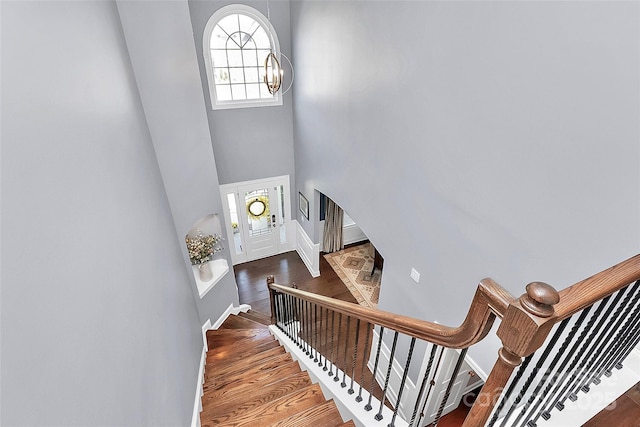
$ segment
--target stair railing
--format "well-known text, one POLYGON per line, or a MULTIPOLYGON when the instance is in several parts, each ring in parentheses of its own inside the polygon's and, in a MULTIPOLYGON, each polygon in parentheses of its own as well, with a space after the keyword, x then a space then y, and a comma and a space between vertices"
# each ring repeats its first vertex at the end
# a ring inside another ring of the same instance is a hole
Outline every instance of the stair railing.
MULTIPOLYGON (((496 317, 502 320, 496 334, 502 343, 496 362, 464 423, 463 427, 491 425, 535 427, 538 417, 548 418, 552 407, 561 409, 565 399, 575 399, 579 391, 587 392, 591 384, 596 384, 613 369, 620 368, 622 362, 640 340, 640 283, 640 259, 638 255, 558 292, 551 285, 535 281, 526 286, 526 293, 517 299, 491 279, 484 279, 479 284, 464 322, 458 327, 450 327, 345 302, 276 284, 272 276, 267 279, 271 302, 272 322, 299 346, 308 357, 351 394, 357 394, 353 400, 370 412, 373 395, 378 393, 380 403, 374 418, 380 422, 387 399, 392 400, 393 413, 388 427, 394 427, 400 406, 404 406, 404 417, 410 427, 419 426, 425 414, 425 404, 433 391, 434 379, 445 349, 461 350, 450 378, 457 377, 468 348, 487 336, 496 317), (406 403, 402 396, 417 339, 428 343, 425 352, 428 362, 413 403, 406 403), (408 337, 409 342, 399 387, 394 396, 389 396, 389 383, 399 337, 408 337), (375 374, 386 367, 386 375, 379 384, 371 377, 368 391, 364 391, 367 361, 375 374), (385 331, 394 335, 386 365, 380 360, 385 331), (527 372, 528 377, 523 386, 518 385, 527 372), (552 351, 556 357, 550 362, 552 351)), ((432 424, 436 427, 450 395, 453 381, 449 381, 432 424)))

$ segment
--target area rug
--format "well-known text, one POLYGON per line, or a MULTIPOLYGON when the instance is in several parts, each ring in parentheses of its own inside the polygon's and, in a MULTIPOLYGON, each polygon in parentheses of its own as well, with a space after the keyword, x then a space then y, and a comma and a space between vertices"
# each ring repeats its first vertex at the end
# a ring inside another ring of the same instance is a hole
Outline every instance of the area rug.
POLYGON ((368 242, 361 245, 350 247, 340 251, 324 255, 325 258, 341 280, 342 280, 360 305, 372 308, 376 308, 378 300, 380 287, 381 271, 378 269, 372 274, 374 260, 371 253, 373 251, 368 242))

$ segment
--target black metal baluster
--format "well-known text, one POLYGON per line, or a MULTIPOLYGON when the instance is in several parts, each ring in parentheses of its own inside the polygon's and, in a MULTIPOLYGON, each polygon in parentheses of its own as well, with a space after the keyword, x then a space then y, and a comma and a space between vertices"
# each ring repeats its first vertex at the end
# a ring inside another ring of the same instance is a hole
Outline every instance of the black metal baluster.
POLYGON ((280 325, 280 329, 284 332, 286 328, 285 317, 286 317, 284 312, 285 308, 284 301, 284 295, 282 294, 278 294, 277 300, 279 321, 280 325))
POLYGON ((287 336, 291 339, 293 340, 292 321, 291 322, 292 315, 291 296, 289 295, 285 295, 286 306, 287 332, 287 336))
MULTIPOLYGON (((384 329, 384 327, 380 326, 379 338, 375 361, 374 365, 373 374, 370 387, 369 396, 368 402, 364 409, 369 412, 372 409, 371 402, 372 401, 374 384, 381 351, 381 347, 384 329)), ((375 332, 375 326, 374 329, 375 332)))
POLYGON ((300 339, 302 347, 303 354, 307 354, 308 356, 307 336, 306 305, 306 301, 300 299, 300 339))
POLYGON ((615 321, 611 316, 613 309, 618 307, 618 303, 626 290, 625 289, 618 292, 602 317, 587 339, 591 346, 584 358, 577 371, 572 374, 568 384, 562 391, 564 395, 559 402, 556 403, 556 408, 562 411, 564 408, 564 402, 569 398, 574 402, 578 397, 573 392, 573 388, 579 383, 592 365, 599 351, 601 351, 603 345, 602 340, 615 321), (583 363, 588 360, 586 365, 583 363))
POLYGON ((305 302, 301 299, 299 299, 300 315, 299 314, 300 325, 299 332, 300 342, 300 346, 303 352, 304 353, 308 354, 308 350, 306 340, 306 324, 305 317, 306 313, 305 306, 305 302))
POLYGON ((296 297, 295 300, 295 309, 296 307, 295 317, 297 321, 296 336, 296 343, 299 349, 303 349, 302 340, 302 319, 301 300, 296 297))
POLYGON ((612 357, 618 347, 618 340, 623 322, 627 319, 630 312, 640 298, 640 294, 634 294, 637 289, 638 281, 626 296, 613 315, 610 323, 615 320, 615 324, 611 325, 605 337, 598 350, 596 350, 586 369, 587 373, 583 380, 578 382, 578 384, 569 398, 574 402, 577 398, 577 393, 581 390, 586 393, 589 392, 589 385, 603 365, 612 357), (589 371, 594 364, 596 368, 592 371, 589 371))
MULTIPOLYGON (((339 354, 338 353, 339 349, 336 349, 336 356, 334 360, 336 361, 335 365, 336 369, 335 371, 335 375, 333 379, 336 382, 340 381, 339 380, 339 370, 338 365, 337 363, 339 358, 339 354)), ((338 346, 341 341, 340 336, 341 336, 342 314, 343 313, 339 313, 338 324, 338 336, 337 340, 338 346)), ((332 358, 333 360, 333 356, 332 354, 332 358)), ((335 343, 334 346, 335 348, 335 343)))
POLYGON ((302 311, 302 318, 301 327, 302 325, 301 335, 303 343, 303 348, 304 346, 303 353, 309 355, 310 353, 308 337, 308 318, 307 301, 301 299, 302 311))
MULTIPOLYGON (((584 342, 587 334, 608 302, 609 298, 608 296, 599 303, 597 308, 591 316, 589 320, 582 330, 579 336, 567 355, 567 359, 564 360, 562 365, 565 366, 567 361, 572 357, 574 357, 567 368, 560 377, 544 405, 539 415, 540 416, 547 420, 551 417, 550 412, 557 402, 562 392, 559 392, 567 377, 572 371, 579 360, 585 347, 590 343, 584 342), (575 357, 573 356, 580 345, 581 348, 575 357)), ((534 420, 527 423, 530 427, 535 426, 535 421, 538 417, 537 415, 534 420)))
POLYGON ((311 304, 306 300, 304 305, 305 309, 305 313, 306 315, 304 319, 307 325, 304 329, 306 333, 305 340, 307 344, 307 349, 306 353, 312 360, 313 358, 311 343, 311 315, 310 310, 311 304))
POLYGON ((360 321, 359 317, 356 322, 356 334, 355 339, 354 350, 352 358, 352 366, 350 382, 350 387, 348 390, 348 394, 354 394, 354 390, 353 388, 355 373, 356 364, 358 353, 360 321))
POLYGON ((314 356, 314 352, 315 350, 313 340, 313 305, 310 301, 309 303, 308 310, 308 329, 309 333, 308 338, 310 352, 309 355, 310 360, 313 360, 314 356))
MULTIPOLYGON (((629 335, 633 333, 634 323, 640 320, 637 315, 640 314, 640 303, 639 305, 635 298, 640 296, 640 294, 634 297, 634 301, 627 307, 623 316, 625 323, 617 330, 615 338, 613 338, 609 353, 605 359, 599 366, 595 373, 589 378, 589 383, 599 384, 601 375, 609 369, 612 365, 612 361, 617 360, 618 356, 622 353, 625 343, 629 337, 629 335)), ((636 284, 637 286, 640 282, 639 280, 636 284)))
POLYGON ((393 364, 395 352, 396 350, 399 333, 396 330, 394 333, 394 337, 391 352, 389 357, 389 361, 383 389, 383 393, 379 409, 379 411, 374 418, 379 421, 383 419, 382 412, 385 400, 393 364))
POLYGON ((403 374, 396 401, 391 421, 387 427, 395 427, 395 420, 397 416, 398 412, 400 406, 405 384, 408 374, 414 348, 416 340, 415 336, 411 341, 406 363, 404 369, 403 374))
MULTIPOLYGON (((414 423, 420 406, 420 401, 430 375, 433 362, 435 358, 435 354, 438 346, 434 344, 431 344, 432 348, 427 365, 425 373, 423 377, 419 391, 417 395, 416 401, 412 415, 409 423, 409 427, 414 427, 414 423)), ((428 400, 428 394, 426 398, 428 400)))
POLYGON ((275 318, 275 326, 279 328, 278 303, 279 305, 278 298, 278 293, 275 291, 273 291, 273 304, 271 308, 271 319, 275 318))
POLYGON ((293 302, 294 302, 293 306, 294 310, 294 325, 295 343, 298 348, 301 348, 300 339, 301 326, 300 315, 300 308, 299 299, 296 297, 294 297, 293 302))
POLYGON ((347 355, 349 346, 350 326, 350 322, 351 316, 347 316, 346 334, 345 343, 345 347, 343 365, 343 378, 341 384, 340 384, 342 388, 345 388, 347 384, 346 383, 347 359, 347 355))
POLYGON ((284 296, 283 294, 279 294, 277 300, 280 307, 279 311, 281 319, 280 320, 280 324, 281 328, 285 334, 286 336, 286 311, 285 313, 286 306, 284 302, 284 296))
POLYGON ((319 325, 317 324, 318 320, 318 315, 317 304, 314 304, 314 340, 315 355, 314 362, 318 364, 318 354, 320 347, 319 349, 318 334, 318 327, 319 325))
POLYGON ((331 343, 330 362, 330 366, 328 374, 331 378, 333 376, 333 372, 334 362, 333 364, 334 356, 334 342, 335 344, 334 337, 335 311, 332 311, 331 316, 331 343))
MULTIPOLYGON (((560 358, 565 354, 565 350, 573 340, 592 307, 588 307, 580 313, 580 314, 553 360, 546 370, 540 381, 523 407, 516 420, 513 424, 516 425, 523 416, 534 401, 538 400, 531 409, 529 417, 525 417, 525 423, 543 402, 544 398, 555 384, 558 377, 568 362, 571 353, 573 349, 566 356, 555 374, 551 375, 560 358), (548 379, 552 379, 545 388, 544 392, 539 394, 540 389, 542 388, 548 379)), ((535 421, 540 415, 539 413, 534 420, 529 422, 531 427, 535 427, 535 421)), ((574 346, 578 346, 577 342, 574 346)))
POLYGON ((630 353, 636 346, 640 340, 640 306, 634 312, 633 319, 624 334, 624 339, 622 339, 619 347, 611 361, 610 360, 601 374, 597 377, 598 381, 602 373, 609 378, 612 374, 612 370, 615 366, 616 369, 622 369, 622 363, 630 353))
POLYGON ((361 372, 359 386, 359 392, 356 398, 356 402, 360 402, 363 400, 362 395, 364 380, 364 369, 367 362, 366 354, 369 349, 369 342, 371 334, 371 324, 367 322, 364 349, 363 359, 361 367, 361 372))
POLYGON ((310 301, 309 303, 308 312, 309 328, 308 326, 309 334, 308 338, 309 342, 310 352, 309 356, 312 361, 314 357, 314 351, 315 351, 314 347, 313 336, 313 305, 310 301))
POLYGON ((439 407, 437 414, 433 422, 433 426, 437 427, 439 421, 441 417, 451 392, 451 390, 455 381, 454 380, 457 376, 460 370, 463 361, 466 355, 468 349, 466 348, 461 350, 461 351, 453 371, 452 375, 442 400, 439 407))
MULTIPOLYGON (((319 349, 318 366, 321 367, 323 366, 323 357, 326 350, 322 340, 323 332, 324 331, 326 337, 326 325, 323 329, 323 323, 328 323, 322 319, 328 319, 328 309, 326 317, 323 313, 323 307, 320 307, 319 312, 320 310, 320 316, 319 333, 318 331, 319 349)), ((325 358, 325 366, 326 364, 326 356, 325 358)), ((326 339, 325 342, 326 345, 326 339)))
POLYGON ((290 336, 293 341, 297 345, 296 339, 295 322, 295 301, 293 296, 289 295, 289 322, 290 336))
POLYGON ((327 362, 327 357, 329 353, 328 345, 329 323, 329 309, 327 308, 326 310, 324 336, 324 349, 323 353, 324 357, 324 362, 323 371, 328 371, 327 362))
POLYGON ((640 342, 640 322, 637 323, 632 336, 631 335, 627 341, 626 347, 619 358, 613 366, 618 370, 623 368, 622 363, 626 358, 634 349, 640 342))

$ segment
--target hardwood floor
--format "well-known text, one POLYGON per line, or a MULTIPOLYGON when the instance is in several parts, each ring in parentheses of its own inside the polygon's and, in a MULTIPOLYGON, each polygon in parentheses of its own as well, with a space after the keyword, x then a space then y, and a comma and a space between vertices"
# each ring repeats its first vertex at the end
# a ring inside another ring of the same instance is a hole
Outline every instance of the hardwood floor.
POLYGON ((640 427, 640 383, 638 383, 619 398, 610 406, 602 411, 582 426, 584 427, 607 427, 611 426, 630 427, 640 427))
POLYGON ((234 268, 238 288, 240 303, 252 305, 252 309, 271 316, 269 297, 266 282, 267 275, 275 275, 275 284, 286 285, 291 285, 295 283, 299 289, 353 303, 358 303, 324 258, 320 256, 320 276, 316 278, 312 277, 308 270, 296 252, 292 251, 279 255, 237 265, 234 268))
MULTIPOLYGON (((358 303, 324 258, 320 256, 320 277, 313 278, 296 252, 289 252, 283 254, 237 265, 234 269, 238 286, 240 303, 252 305, 252 309, 270 316, 271 312, 266 280, 267 275, 274 275, 276 284, 287 285, 296 284, 299 289, 353 303, 358 303)), ((640 427, 640 382, 616 401, 614 410, 604 410, 586 423, 583 427, 640 427)), ((463 404, 458 409, 441 419, 439 426, 444 427, 452 427, 461 426, 468 409, 463 404)), ((376 383, 374 395, 380 397, 382 392, 376 383)), ((364 373, 369 373, 364 382, 365 386, 369 383, 371 376, 367 368, 364 373)), ((342 354, 343 349, 339 349, 337 354, 342 354)), ((357 370, 361 366, 359 361, 357 370)))

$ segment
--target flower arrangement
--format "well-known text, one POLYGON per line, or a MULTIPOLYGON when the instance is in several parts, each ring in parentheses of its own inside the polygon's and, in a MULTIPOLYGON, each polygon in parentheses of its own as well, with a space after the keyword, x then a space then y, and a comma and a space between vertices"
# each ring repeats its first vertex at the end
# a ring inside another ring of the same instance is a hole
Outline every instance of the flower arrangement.
POLYGON ((223 239, 220 235, 214 234, 212 235, 204 234, 199 229, 196 236, 185 236, 185 240, 189 255, 190 260, 192 265, 202 264, 211 260, 212 255, 222 250, 223 248, 215 246, 223 239))

